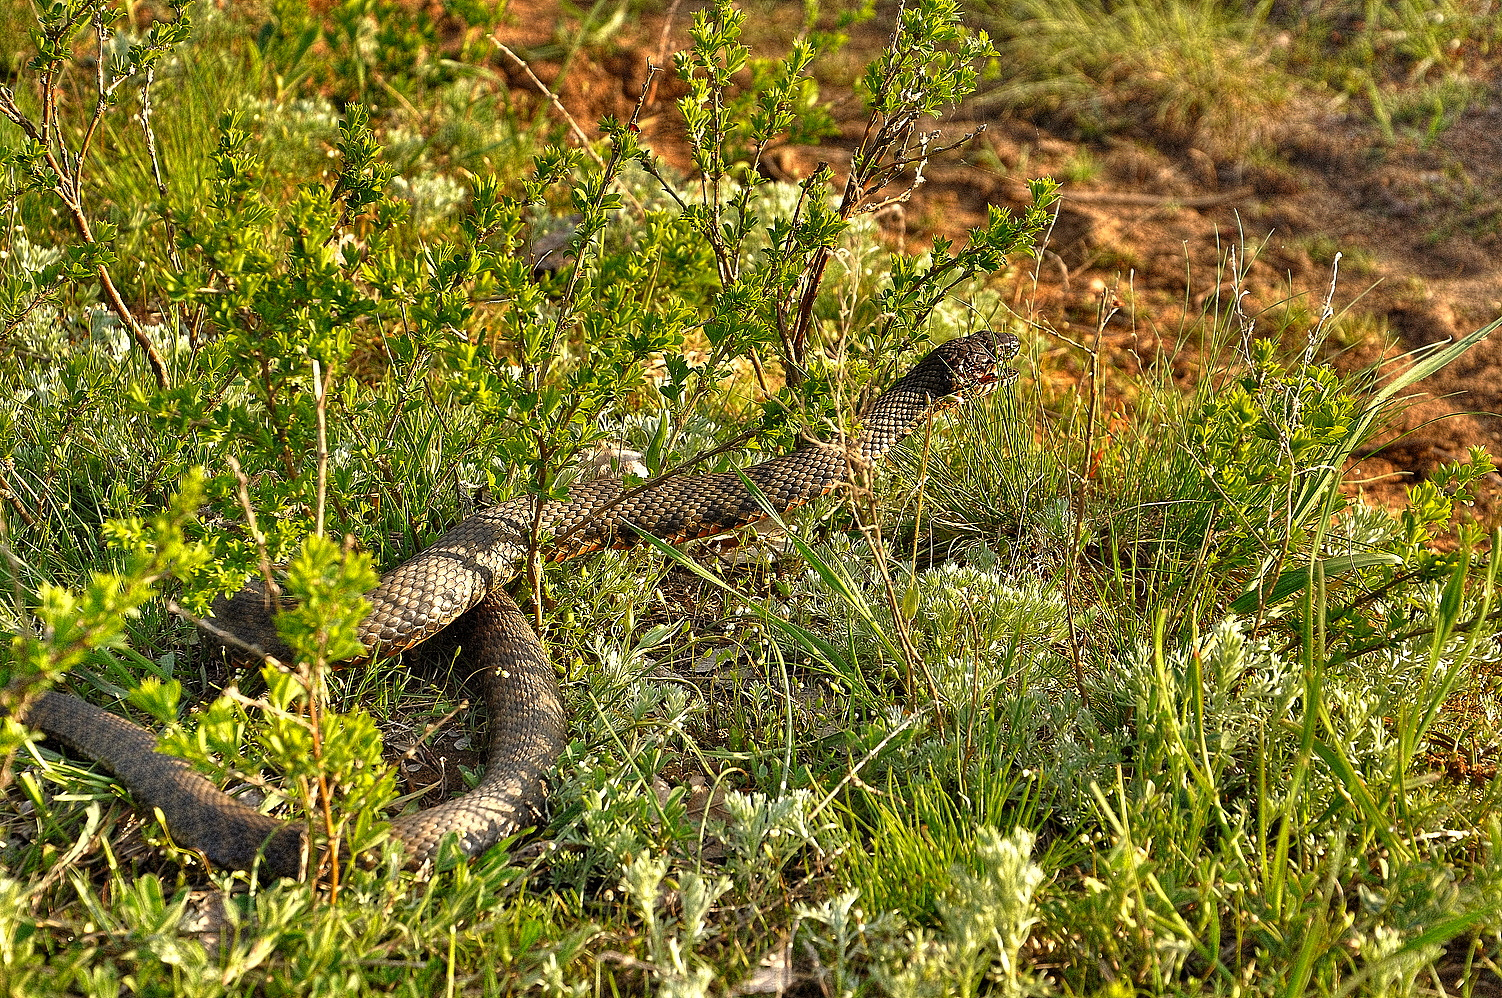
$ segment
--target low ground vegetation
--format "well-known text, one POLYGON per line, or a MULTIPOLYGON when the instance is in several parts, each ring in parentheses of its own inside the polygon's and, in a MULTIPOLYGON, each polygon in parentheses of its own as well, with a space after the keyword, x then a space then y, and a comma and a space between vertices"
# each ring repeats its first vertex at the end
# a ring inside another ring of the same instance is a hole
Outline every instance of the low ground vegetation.
POLYGON ((1342 472, 1421 379, 1466 355, 1491 329, 1348 376, 1319 363, 1335 309, 1271 336, 1237 306, 1245 258, 1228 262, 1222 306, 1207 308, 1192 391, 1173 384, 1171 356, 1131 377, 1129 411, 1103 410, 1100 336, 1069 343, 1019 321, 1003 303, 1047 222, 1055 185, 1034 181, 1029 206, 916 256, 889 252, 873 217, 914 184, 940 139, 919 128, 976 90, 993 49, 945 0, 912 3, 862 80, 871 126, 846 178, 774 184, 756 166, 817 99, 808 68, 841 38, 810 30, 784 59, 753 64, 731 5, 709 6, 673 66, 694 172, 677 172, 641 144, 634 116, 605 121, 594 147, 552 143, 493 87, 490 7, 468 5, 440 25, 394 2, 342 2, 315 19, 293 3, 237 12, 186 3, 125 10, 81 0, 42 8, 0 97, 7 201, 0 357, 0 549, 5 569, 0 876, 0 977, 11 994, 433 993, 662 994, 1488 993, 1502 975, 1502 829, 1496 805, 1497 533, 1465 512, 1495 475, 1484 451, 1440 468, 1391 510, 1351 500, 1342 472), (541 827, 503 849, 414 879, 358 815, 455 792, 482 728, 437 669, 380 662, 341 668, 361 591, 477 505, 521 494, 564 496, 583 455, 624 444, 653 476, 695 459, 715 471, 851 428, 851 411, 931 343, 990 325, 1027 342, 1016 390, 967 406, 909 443, 873 486, 831 498, 735 551, 634 549, 527 572, 516 595, 538 610, 572 720, 541 827), (207 870, 103 773, 31 739, 16 712, 55 682, 150 722, 172 750, 319 836, 371 847, 378 859, 305 884, 207 870), (304 609, 283 621, 296 669, 226 677, 192 622, 267 563, 283 564, 304 609))

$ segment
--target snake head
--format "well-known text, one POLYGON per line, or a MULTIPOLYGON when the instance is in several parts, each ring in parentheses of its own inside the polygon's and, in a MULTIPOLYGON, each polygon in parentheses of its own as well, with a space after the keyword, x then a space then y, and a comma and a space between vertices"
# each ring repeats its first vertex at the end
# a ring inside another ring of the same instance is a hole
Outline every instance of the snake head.
POLYGON ((1016 356, 1020 349, 1020 340, 1010 333, 988 329, 944 343, 928 354, 907 377, 943 404, 952 404, 982 396, 1015 379, 1019 375, 1016 370, 1004 366, 1004 362, 1016 356))

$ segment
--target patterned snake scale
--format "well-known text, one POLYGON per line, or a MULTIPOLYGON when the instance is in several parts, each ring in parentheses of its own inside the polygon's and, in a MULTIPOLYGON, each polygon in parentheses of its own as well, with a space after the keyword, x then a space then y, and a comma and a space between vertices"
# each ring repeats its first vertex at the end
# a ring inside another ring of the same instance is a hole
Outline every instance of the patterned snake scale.
MULTIPOLYGON (((537 505, 527 496, 476 513, 386 576, 367 596, 372 608, 358 633, 370 657, 408 650, 463 617, 467 664, 483 676, 490 721, 486 777, 473 791, 437 806, 393 819, 390 833, 402 846, 409 866, 420 868, 434 857, 443 837, 454 832, 465 855, 475 856, 529 824, 542 795, 544 778, 565 741, 565 723, 554 673, 525 616, 501 589, 524 563, 537 505)), ((143 807, 160 809, 176 842, 200 851, 217 866, 250 870, 259 855, 262 873, 300 877, 306 860, 301 827, 256 812, 221 791, 179 759, 157 752, 153 733, 66 693, 47 692, 33 704, 27 716, 29 724, 110 768, 143 807)), ((1001 366, 1020 346, 1011 334, 984 331, 945 343, 930 353, 874 403, 852 448, 814 443, 741 472, 779 512, 808 501, 848 481, 852 460, 859 466, 876 463, 900 440, 940 409, 1013 380, 1017 372, 1001 366)), ((624 500, 620 481, 602 481, 571 487, 569 500, 543 502, 540 519, 543 535, 563 539, 547 555, 558 560, 601 548, 631 546, 638 530, 672 542, 716 534, 764 518, 764 508, 735 471, 671 478, 624 500)), ((215 606, 216 625, 273 654, 280 650, 264 598, 249 588, 215 606)))

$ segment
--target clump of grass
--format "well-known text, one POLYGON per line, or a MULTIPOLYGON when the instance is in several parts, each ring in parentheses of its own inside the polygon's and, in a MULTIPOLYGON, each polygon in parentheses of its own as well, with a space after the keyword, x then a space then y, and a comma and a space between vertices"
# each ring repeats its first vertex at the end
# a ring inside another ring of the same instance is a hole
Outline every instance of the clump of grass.
POLYGON ((1218 157, 1236 159, 1257 143, 1289 101, 1295 85, 1272 63, 1261 40, 1262 14, 1211 0, 1132 0, 1108 4, 1095 0, 1022 0, 1004 5, 982 5, 988 28, 1000 39, 1001 55, 995 64, 994 79, 976 99, 976 107, 1063 119, 1087 139, 1129 130, 1171 148, 1196 146, 1218 157))
POLYGON ((1333 273, 1338 273, 1350 284, 1354 284, 1364 291, 1373 284, 1380 273, 1376 253, 1363 247, 1338 247, 1332 240, 1315 238, 1310 244, 1311 259, 1330 268, 1333 273))

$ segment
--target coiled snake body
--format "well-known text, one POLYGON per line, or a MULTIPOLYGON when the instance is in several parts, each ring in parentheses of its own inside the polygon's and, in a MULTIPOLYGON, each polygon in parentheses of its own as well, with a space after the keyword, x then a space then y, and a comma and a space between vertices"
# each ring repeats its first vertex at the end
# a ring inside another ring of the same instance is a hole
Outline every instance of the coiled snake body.
MULTIPOLYGON (((390 827, 410 866, 420 866, 433 858, 443 837, 454 832, 465 855, 475 856, 527 824, 541 795, 544 775, 564 743, 565 725, 554 673, 526 618, 500 587, 514 576, 527 554, 534 523, 561 542, 547 553, 557 559, 637 541, 636 530, 673 542, 716 534, 765 517, 763 505, 741 476, 781 512, 827 492, 849 478, 850 468, 879 461, 895 443, 945 405, 988 391, 1017 375, 1000 363, 1016 354, 1019 341, 1009 334, 985 331, 948 342, 930 353, 873 404, 851 448, 815 443, 742 471, 671 478, 624 500, 620 481, 603 481, 572 487, 569 500, 542 502, 524 497, 476 513, 389 574, 366 596, 372 608, 358 632, 369 655, 391 655, 413 647, 467 614, 469 663, 485 677, 490 736, 486 776, 473 791, 435 807, 395 818, 390 827)), ((179 759, 158 752, 151 732, 66 693, 48 692, 30 706, 28 723, 109 767, 142 805, 160 809, 177 843, 198 849, 219 866, 250 870, 259 855, 264 873, 298 877, 305 861, 302 829, 259 813, 223 793, 179 759)), ((247 590, 216 607, 216 625, 269 652, 279 646, 263 599, 247 590)))

